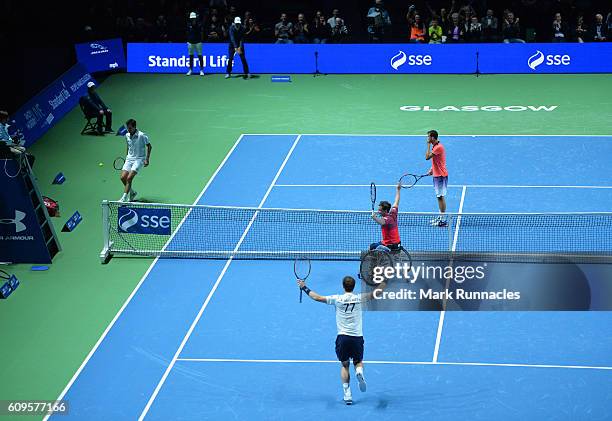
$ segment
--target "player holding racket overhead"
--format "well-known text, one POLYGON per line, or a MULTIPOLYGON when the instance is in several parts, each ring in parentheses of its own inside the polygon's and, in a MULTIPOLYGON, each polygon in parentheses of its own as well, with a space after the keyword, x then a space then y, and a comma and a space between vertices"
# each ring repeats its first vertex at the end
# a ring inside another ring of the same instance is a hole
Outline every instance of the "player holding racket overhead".
POLYGON ((297 280, 299 288, 313 300, 335 306, 337 333, 335 344, 335 351, 338 359, 341 363, 341 378, 343 389, 343 399, 346 405, 352 405, 352 395, 350 387, 350 358, 353 362, 360 391, 365 393, 366 385, 363 370, 364 341, 362 327, 362 303, 372 299, 376 291, 383 289, 387 285, 382 281, 374 290, 368 293, 357 294, 353 292, 356 284, 355 279, 349 276, 345 276, 342 281, 344 293, 338 295, 322 296, 308 288, 303 280, 297 280))
POLYGON ((433 226, 446 227, 448 224, 445 217, 446 207, 446 203, 445 198, 447 190, 448 176, 446 165, 446 158, 445 149, 438 139, 438 132, 435 130, 429 130, 427 140, 427 149, 425 157, 426 160, 432 160, 432 166, 428 174, 433 175, 433 183, 435 192, 437 199, 440 212, 440 216, 432 220, 431 223, 433 226))
POLYGON ((127 148, 127 155, 121 173, 120 178, 124 186, 124 192, 119 202, 128 202, 133 200, 137 193, 132 188, 133 180, 143 166, 146 167, 149 163, 152 147, 149 141, 148 136, 136 128, 136 120, 130 119, 126 122, 127 130, 126 136, 127 148))
POLYGON ((401 183, 398 183, 396 189, 396 193, 394 202, 392 206, 388 201, 382 201, 379 203, 378 212, 372 211, 372 219, 382 227, 382 241, 370 244, 370 250, 380 250, 384 251, 399 250, 401 243, 397 223, 399 202, 400 202, 401 183))

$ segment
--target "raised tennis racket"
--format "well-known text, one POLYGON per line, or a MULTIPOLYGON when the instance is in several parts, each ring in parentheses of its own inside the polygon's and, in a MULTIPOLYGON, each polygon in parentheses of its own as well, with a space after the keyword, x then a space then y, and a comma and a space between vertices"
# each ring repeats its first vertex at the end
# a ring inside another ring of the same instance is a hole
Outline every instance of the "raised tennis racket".
POLYGON ((378 286, 384 279, 380 278, 384 272, 385 268, 393 266, 393 260, 388 252, 377 250, 371 250, 362 256, 360 266, 360 276, 369 286, 378 286))
POLYGON ((121 157, 118 157, 114 160, 113 165, 114 169, 117 170, 122 170, 123 166, 125 162, 125 159, 121 157))
POLYGON ((399 180, 400 183, 402 188, 410 188, 417 184, 417 183, 421 178, 430 176, 428 175, 430 174, 418 175, 417 175, 409 173, 408 174, 404 174, 399 180))
POLYGON ((377 197, 376 186, 374 182, 372 182, 370 186, 371 204, 372 211, 374 211, 375 207, 376 199, 377 197))
MULTIPOLYGON (((311 264, 310 260, 306 257, 297 257, 294 262, 294 273, 297 279, 300 280, 306 281, 310 273, 311 269, 311 264)), ((300 291, 299 302, 302 303, 302 296, 303 292, 301 288, 300 291)))

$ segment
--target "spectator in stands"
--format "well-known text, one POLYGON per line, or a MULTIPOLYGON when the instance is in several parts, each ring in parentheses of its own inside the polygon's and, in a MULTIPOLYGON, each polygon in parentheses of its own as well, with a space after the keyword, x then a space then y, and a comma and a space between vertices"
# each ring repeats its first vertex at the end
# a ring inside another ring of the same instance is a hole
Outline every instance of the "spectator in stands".
POLYGON ((590 41, 599 42, 603 42, 607 41, 608 34, 606 25, 603 21, 603 14, 596 14, 595 19, 595 24, 593 25, 593 29, 592 33, 590 37, 590 41))
POLYGON ((299 13, 297 22, 294 27, 294 42, 302 44, 310 42, 309 37, 309 26, 305 19, 304 13, 299 13))
POLYGON ((203 76, 204 74, 204 61, 202 51, 202 44, 204 36, 204 29, 200 21, 197 17, 197 12, 191 12, 189 16, 189 21, 187 27, 187 42, 189 58, 189 68, 187 75, 192 75, 193 71, 194 53, 197 52, 199 61, 200 70, 199 74, 203 76))
POLYGON ((341 17, 340 16, 339 9, 333 9, 332 14, 332 15, 327 21, 327 22, 333 30, 337 22, 337 19, 341 17))
POLYGON ((98 134, 102 135, 105 132, 112 132, 112 110, 105 104, 96 91, 94 82, 91 81, 87 83, 88 94, 84 96, 80 100, 84 106, 86 115, 89 118, 97 117, 97 123, 96 127, 98 134), (104 117, 106 117, 106 124, 104 124, 104 117))
POLYGON ((280 21, 275 26, 275 30, 276 44, 293 44, 292 36, 293 38, 293 24, 290 22, 288 22, 287 15, 286 13, 282 13, 280 17, 280 21))
POLYGON ((368 24, 368 32, 371 42, 377 42, 375 43, 384 42, 390 35, 392 22, 388 11, 384 7, 383 0, 376 0, 374 6, 369 9, 367 14, 368 24))
POLYGON ((561 13, 556 13, 552 25, 552 42, 567 42, 569 33, 568 27, 566 23, 562 21, 561 13))
POLYGON ((439 24, 439 22, 437 18, 433 18, 435 19, 432 19, 431 24, 428 30, 429 42, 431 44, 440 44, 442 41, 442 35, 443 33, 442 28, 439 24))
POLYGON ((347 42, 348 38, 348 29, 344 22, 343 18, 335 17, 336 23, 332 29, 331 41, 334 43, 343 43, 347 42))
POLYGON ((574 35, 576 42, 580 43, 584 43, 586 38, 587 38, 588 30, 586 26, 584 24, 584 19, 582 15, 580 15, 579 17, 578 15, 577 23, 576 27, 574 31, 574 35))
POLYGON ((493 14, 493 10, 487 9, 486 16, 481 19, 482 35, 482 42, 498 42, 498 31, 499 30, 498 23, 498 19, 493 14))
POLYGON ((520 38, 520 34, 519 17, 515 18, 514 13, 509 11, 508 11, 505 18, 502 26, 503 42, 506 43, 525 43, 525 41, 520 38))
POLYGON ((476 13, 474 9, 471 5, 463 5, 459 10, 460 20, 461 22, 465 22, 467 24, 471 23, 471 17, 475 15, 476 15, 476 13))
POLYGON ((313 43, 318 44, 326 44, 331 37, 332 33, 330 25, 326 22, 325 16, 321 15, 319 18, 319 20, 312 30, 311 32, 312 38, 313 43))
POLYGON ((261 30, 259 24, 255 20, 255 18, 251 16, 246 23, 245 32, 245 41, 252 42, 259 42, 261 34, 261 30))
POLYGON ((420 14, 415 14, 413 20, 409 18, 410 30, 410 43, 425 43, 426 41, 427 30, 425 24, 421 20, 420 14))
POLYGON ((315 14, 312 21, 311 27, 314 27, 318 23, 321 16, 323 16, 323 12, 321 10, 317 10, 315 13, 315 14))
POLYGON ((242 19, 242 23, 245 27, 246 29, 246 25, 251 17, 252 17, 252 13, 249 11, 245 11, 244 15, 242 19))
POLYGON ((251 77, 245 55, 244 44, 245 29, 242 23, 240 17, 234 17, 234 23, 230 26, 229 33, 229 41, 230 39, 228 54, 228 61, 226 78, 230 78, 233 62, 234 55, 238 54, 241 60, 243 67, 245 79, 251 77))
POLYGON ((460 22, 459 17, 459 13, 456 12, 451 15, 451 19, 448 26, 447 33, 447 43, 458 43, 463 42, 464 38, 464 34, 463 27, 460 22))
POLYGON ((450 23, 450 18, 449 14, 445 8, 441 8, 439 18, 439 23, 443 30, 443 34, 444 33, 448 27, 450 23))
POLYGON ((227 10, 227 0, 210 0, 209 5, 210 9, 215 9, 220 10, 222 11, 227 10))
POLYGON ((133 35, 134 26, 134 22, 132 18, 128 15, 125 9, 116 19, 116 26, 118 34, 123 40, 125 42, 132 41, 133 35))
POLYGON ((136 19, 134 30, 134 40, 137 42, 149 42, 150 25, 144 18, 140 17, 136 19))
POLYGON ((153 31, 153 35, 156 42, 169 42, 168 27, 167 21, 164 15, 159 15, 156 20, 155 25, 153 31))
POLYGON ((469 43, 478 43, 481 41, 482 31, 482 26, 475 14, 470 16, 470 21, 466 21, 465 26, 465 41, 469 43))
POLYGON ((214 14, 210 16, 210 21, 206 30, 207 36, 207 40, 211 42, 222 42, 225 38, 225 28, 219 21, 218 15, 214 14))

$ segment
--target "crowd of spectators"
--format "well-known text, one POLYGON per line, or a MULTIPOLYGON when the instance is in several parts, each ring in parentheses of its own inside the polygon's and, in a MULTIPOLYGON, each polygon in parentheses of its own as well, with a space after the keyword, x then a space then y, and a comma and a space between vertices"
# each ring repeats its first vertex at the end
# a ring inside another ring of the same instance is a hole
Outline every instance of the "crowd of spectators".
POLYGON ((185 29, 188 15, 194 10, 205 30, 205 42, 227 42, 229 29, 235 17, 241 17, 246 30, 245 38, 246 42, 305 43, 391 42, 437 43, 522 42, 528 41, 553 42, 586 42, 609 41, 612 30, 612 14, 610 10, 588 9, 588 15, 576 8, 564 9, 553 4, 547 8, 549 16, 543 16, 540 8, 535 16, 529 8, 534 0, 523 0, 518 13, 511 8, 516 2, 508 1, 508 8, 495 8, 486 0, 417 2, 399 7, 395 3, 388 9, 383 0, 374 0, 370 7, 365 6, 357 17, 352 9, 350 19, 345 18, 338 7, 331 10, 282 10, 283 2, 274 10, 252 12, 247 5, 239 7, 229 4, 227 0, 211 0, 199 2, 171 2, 159 1, 151 5, 140 0, 132 3, 132 7, 114 7, 113 1, 107 1, 105 6, 95 3, 88 8, 81 38, 85 40, 120 37, 126 42, 181 42, 185 40, 185 29))

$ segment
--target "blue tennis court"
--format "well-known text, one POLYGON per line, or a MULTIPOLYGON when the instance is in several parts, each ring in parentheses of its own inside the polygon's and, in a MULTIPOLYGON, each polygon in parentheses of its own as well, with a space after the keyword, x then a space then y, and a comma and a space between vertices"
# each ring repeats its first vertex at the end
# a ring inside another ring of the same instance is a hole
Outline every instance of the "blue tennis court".
MULTIPOLYGON (((364 312, 365 361, 369 392, 362 394, 353 387, 354 406, 344 406, 333 344, 336 334, 333 308, 306 300, 300 304, 290 261, 156 259, 62 394, 70 406, 69 419, 328 419, 347 415, 358 420, 382 415, 389 419, 557 419, 609 419, 612 406, 612 357, 611 312, 364 312)), ((430 166, 424 159, 424 136, 288 135, 242 135, 195 203, 209 205, 304 209, 369 210, 369 183, 377 181, 379 198, 391 200, 398 175, 408 171, 423 172, 430 166)), ((612 173, 609 169, 612 152, 612 138, 600 136, 440 136, 447 151, 450 186, 447 198, 449 212, 604 212, 612 210, 612 173), (597 142, 597 154, 590 149, 597 142)), ((343 275, 356 275, 359 263, 352 261, 314 261, 309 285, 323 295, 339 293, 343 275)), ((437 206, 431 185, 424 183, 402 193, 401 212, 436 212, 437 206)), ((458 247, 478 233, 458 230, 456 241, 458 247)), ((245 226, 236 248, 258 233, 245 226)))

